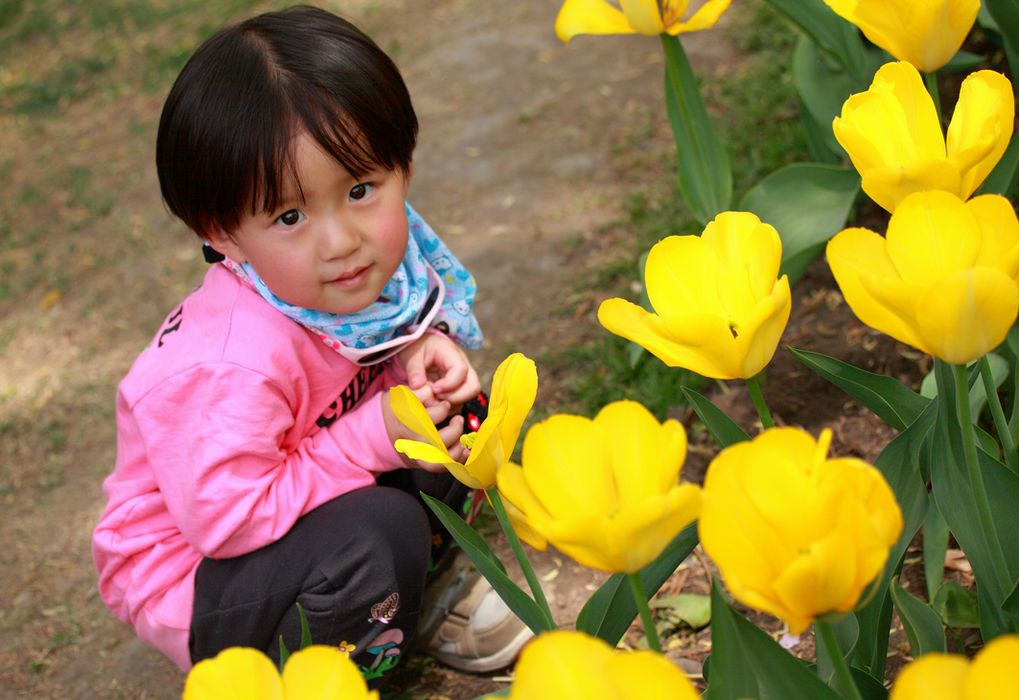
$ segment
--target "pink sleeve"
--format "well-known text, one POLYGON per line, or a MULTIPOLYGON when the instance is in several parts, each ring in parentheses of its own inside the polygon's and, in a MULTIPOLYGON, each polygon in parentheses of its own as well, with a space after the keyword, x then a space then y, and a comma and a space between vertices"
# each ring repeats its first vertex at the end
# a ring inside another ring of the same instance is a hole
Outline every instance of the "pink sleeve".
POLYGON ((304 437, 295 434, 296 397, 286 396, 279 386, 261 374, 236 366, 211 365, 198 367, 164 382, 134 405, 133 414, 149 461, 168 508, 188 542, 202 555, 214 558, 236 557, 280 539, 299 517, 336 496, 374 483, 374 473, 402 466, 385 432, 380 403, 381 393, 374 394, 329 426, 304 437))

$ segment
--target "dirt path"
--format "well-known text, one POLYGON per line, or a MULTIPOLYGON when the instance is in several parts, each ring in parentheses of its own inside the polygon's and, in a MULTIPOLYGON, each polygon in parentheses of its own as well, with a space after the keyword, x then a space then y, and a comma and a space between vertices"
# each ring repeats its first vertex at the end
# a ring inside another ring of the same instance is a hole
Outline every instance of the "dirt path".
MULTIPOLYGON (((153 135, 162 93, 91 95, 64 108, 59 118, 34 120, 0 113, 0 174, 6 191, 22 193, 4 204, 7 232, 3 274, 25 283, 0 299, 0 695, 6 698, 178 698, 182 679, 176 669, 112 618, 96 595, 89 546, 91 528, 102 505, 100 482, 114 461, 113 396, 116 383, 169 307, 201 278, 194 242, 162 211, 151 163, 153 135), (87 174, 81 186, 64 174, 87 174), (52 225, 38 227, 42 208, 52 225), (32 267, 43 271, 38 279, 25 276, 32 267)), ((597 257, 600 233, 619 218, 624 198, 637 192, 659 193, 666 187, 661 154, 669 149, 660 96, 661 67, 658 43, 642 38, 579 39, 567 48, 552 32, 557 1, 353 0, 326 4, 359 20, 395 57, 409 83, 422 124, 412 196, 416 205, 480 279, 478 312, 489 339, 477 362, 485 375, 511 350, 537 357, 594 329, 590 304, 570 305, 576 271, 597 257)), ((551 555, 538 564, 560 620, 570 621, 598 578, 551 555)), ((711 72, 731 58, 722 31, 691 39, 687 47, 699 70, 711 72)), ((432 671, 428 682, 409 692, 470 698, 491 684, 432 671)), ((43 43, 17 65, 42 70, 54 54, 43 43)), ((543 397, 554 397, 555 386, 544 386, 543 397)))

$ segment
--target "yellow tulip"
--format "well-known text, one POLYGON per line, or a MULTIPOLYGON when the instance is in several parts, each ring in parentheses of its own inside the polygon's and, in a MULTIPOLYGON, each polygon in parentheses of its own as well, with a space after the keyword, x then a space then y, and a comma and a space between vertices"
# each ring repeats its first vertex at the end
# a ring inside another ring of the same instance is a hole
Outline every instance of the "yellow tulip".
POLYGON ((1019 664, 1019 635, 1011 634, 997 637, 985 646, 971 662, 962 656, 952 654, 930 653, 908 664, 900 673, 892 688, 889 700, 1014 700, 1019 697, 1019 673, 1015 672, 1019 664))
POLYGON ((1019 312, 1019 222, 1009 201, 997 195, 984 195, 965 203, 950 193, 934 191, 909 195, 892 215, 885 238, 868 229, 854 228, 841 231, 827 245, 827 260, 849 306, 863 323, 915 348, 953 364, 964 364, 979 358, 1003 341, 1019 312))
POLYGON ((261 651, 249 648, 232 647, 221 652, 214 658, 201 661, 192 668, 187 677, 182 700, 304 700, 308 698, 343 698, 353 700, 378 700, 378 692, 369 690, 356 665, 349 659, 347 654, 334 647, 314 645, 293 653, 287 662, 281 677, 272 661, 261 651))
POLYGON ((600 304, 598 319, 607 330, 642 345, 669 366, 686 368, 704 376, 720 379, 751 378, 770 362, 790 316, 791 300, 788 278, 784 275, 776 281, 781 259, 781 241, 775 229, 748 212, 723 212, 708 224, 701 236, 671 236, 654 245, 648 256, 645 271, 647 293, 655 314, 623 299, 609 299, 600 304))
POLYGON ((535 401, 537 388, 537 374, 534 362, 520 353, 515 353, 506 358, 497 369, 494 376, 487 417, 476 432, 461 436, 461 442, 471 450, 466 462, 461 463, 451 458, 437 430, 420 401, 406 386, 397 386, 390 389, 390 401, 394 415, 413 432, 425 438, 427 442, 400 439, 395 442, 395 449, 413 459, 445 466, 453 476, 470 488, 487 489, 495 483, 497 469, 510 459, 526 417, 535 401))
POLYGON ((848 612, 855 607, 865 589, 883 570, 891 546, 897 541, 902 528, 902 515, 890 488, 878 470, 857 458, 826 459, 832 433, 825 429, 817 442, 807 432, 793 428, 772 428, 751 440, 725 448, 709 465, 703 490, 699 532, 701 543, 719 569, 732 595, 744 604, 784 619, 793 635, 802 632, 818 616, 833 612, 848 612))
POLYGON ((565 0, 557 16, 555 27, 556 34, 562 41, 567 42, 578 34, 629 34, 636 33, 653 36, 665 33, 672 35, 712 28, 729 5, 731 0, 708 0, 687 19, 683 20, 689 4, 688 0, 619 0, 617 7, 607 0, 565 0))
POLYGON ((839 15, 859 28, 870 41, 902 61, 907 61, 923 72, 936 71, 950 61, 958 51, 973 25, 980 8, 980 0, 825 0, 826 4, 839 15))
POLYGON ((537 698, 575 698, 589 700, 696 700, 699 696, 683 673, 670 661, 660 654, 650 651, 626 651, 614 649, 602 640, 576 631, 553 631, 539 636, 524 647, 514 671, 514 678, 509 697, 518 700, 533 700, 537 698))
POLYGON ((887 63, 879 69, 867 91, 853 95, 844 103, 840 116, 833 120, 834 136, 846 151, 862 179, 862 188, 873 200, 889 212, 893 212, 902 200, 911 193, 928 190, 944 190, 966 199, 976 190, 1001 158, 1011 138, 1015 113, 1015 101, 1011 83, 1000 73, 984 70, 971 74, 964 80, 948 131, 947 144, 939 122, 936 108, 916 69, 907 62, 887 63))
POLYGON ((656 558, 675 536, 696 518, 699 508, 699 487, 677 482, 686 454, 686 436, 682 425, 673 419, 660 424, 643 405, 626 400, 606 405, 593 420, 580 416, 557 414, 531 428, 524 439, 522 467, 509 462, 498 470, 498 488, 522 539, 542 551, 550 543, 583 565, 605 571, 635 573, 656 558))

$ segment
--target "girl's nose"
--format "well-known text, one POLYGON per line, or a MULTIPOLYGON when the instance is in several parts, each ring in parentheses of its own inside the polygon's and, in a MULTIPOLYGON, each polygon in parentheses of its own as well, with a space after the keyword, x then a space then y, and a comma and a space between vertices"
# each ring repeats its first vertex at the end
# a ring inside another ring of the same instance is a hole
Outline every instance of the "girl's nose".
POLYGON ((352 226, 338 218, 331 218, 326 222, 320 234, 319 246, 322 259, 326 260, 346 258, 360 247, 360 237, 352 226))

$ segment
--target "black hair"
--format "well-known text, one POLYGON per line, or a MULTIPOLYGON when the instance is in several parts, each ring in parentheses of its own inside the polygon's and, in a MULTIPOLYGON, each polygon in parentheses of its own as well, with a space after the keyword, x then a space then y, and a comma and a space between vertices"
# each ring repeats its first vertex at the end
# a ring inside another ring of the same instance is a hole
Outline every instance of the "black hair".
POLYGON ((294 137, 304 131, 356 179, 379 167, 409 171, 418 125, 407 88, 395 64, 373 41, 348 21, 318 8, 300 6, 256 16, 218 32, 201 45, 184 66, 164 104, 157 135, 156 162, 162 196, 170 211, 201 236, 213 225, 228 233, 237 229, 246 206, 252 214, 274 211, 284 197, 284 186, 291 177, 300 189, 293 157, 294 137))

